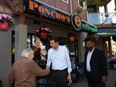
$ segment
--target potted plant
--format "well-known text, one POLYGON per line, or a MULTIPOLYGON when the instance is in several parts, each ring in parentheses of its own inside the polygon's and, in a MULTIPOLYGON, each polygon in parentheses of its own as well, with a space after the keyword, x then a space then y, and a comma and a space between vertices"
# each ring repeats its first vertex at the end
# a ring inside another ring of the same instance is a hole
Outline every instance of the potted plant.
POLYGON ((8 28, 14 24, 13 20, 10 15, 6 14, 0 14, 0 29, 3 30, 8 30, 8 28))
POLYGON ((79 14, 82 13, 83 9, 79 7, 75 9, 75 12, 79 14))
POLYGON ((36 33, 39 33, 40 38, 45 39, 46 39, 47 36, 50 32, 51 34, 51 29, 48 27, 44 26, 42 27, 38 27, 36 31, 36 33))

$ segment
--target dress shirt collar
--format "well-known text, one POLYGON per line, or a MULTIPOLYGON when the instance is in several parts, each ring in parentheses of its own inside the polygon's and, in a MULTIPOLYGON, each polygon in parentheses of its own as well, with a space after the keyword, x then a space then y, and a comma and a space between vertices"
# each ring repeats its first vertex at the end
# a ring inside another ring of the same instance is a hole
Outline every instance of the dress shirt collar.
POLYGON ((95 48, 94 46, 93 49, 91 51, 89 50, 88 52, 92 52, 92 54, 95 48))

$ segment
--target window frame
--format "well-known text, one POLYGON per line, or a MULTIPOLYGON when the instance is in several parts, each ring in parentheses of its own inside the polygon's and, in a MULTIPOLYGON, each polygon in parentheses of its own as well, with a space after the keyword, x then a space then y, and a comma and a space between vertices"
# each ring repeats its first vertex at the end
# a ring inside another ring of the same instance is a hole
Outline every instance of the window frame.
POLYGON ((87 5, 83 0, 83 6, 80 5, 80 0, 77 0, 78 4, 81 8, 87 9, 87 5))
POLYGON ((66 0, 62 0, 60 1, 67 3, 65 4, 69 4, 69 0, 65 1, 66 0))

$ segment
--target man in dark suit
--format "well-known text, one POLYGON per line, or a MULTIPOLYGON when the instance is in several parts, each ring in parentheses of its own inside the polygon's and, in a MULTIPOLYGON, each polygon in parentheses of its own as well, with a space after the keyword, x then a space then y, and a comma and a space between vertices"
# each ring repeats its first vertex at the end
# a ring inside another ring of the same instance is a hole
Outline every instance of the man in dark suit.
POLYGON ((87 79, 87 80, 89 87, 106 87, 106 84, 105 84, 107 80, 108 73, 107 68, 107 63, 106 58, 102 50, 98 49, 94 46, 94 41, 91 39, 90 39, 86 41, 86 50, 87 50, 85 54, 85 76, 87 79))

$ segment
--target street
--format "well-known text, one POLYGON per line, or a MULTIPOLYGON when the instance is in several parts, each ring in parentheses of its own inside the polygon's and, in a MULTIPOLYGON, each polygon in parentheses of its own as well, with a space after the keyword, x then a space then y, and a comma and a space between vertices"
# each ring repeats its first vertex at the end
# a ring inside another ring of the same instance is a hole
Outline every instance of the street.
MULTIPOLYGON (((108 72, 108 76, 107 87, 115 87, 116 75, 116 68, 114 69, 109 69, 108 72)), ((74 82, 72 83, 70 87, 88 87, 87 81, 85 80, 80 80, 82 81, 74 82)))

